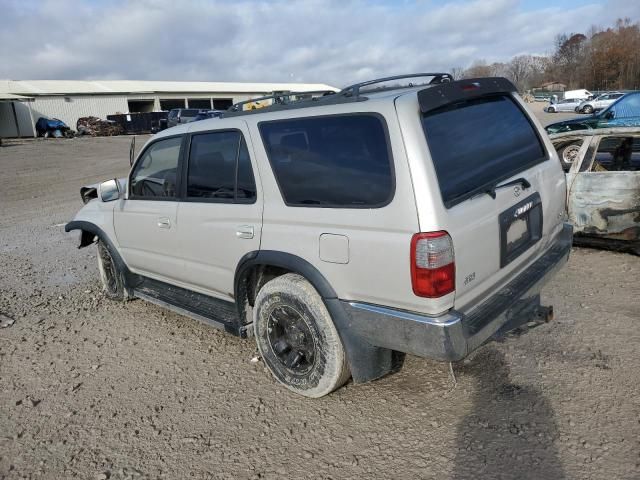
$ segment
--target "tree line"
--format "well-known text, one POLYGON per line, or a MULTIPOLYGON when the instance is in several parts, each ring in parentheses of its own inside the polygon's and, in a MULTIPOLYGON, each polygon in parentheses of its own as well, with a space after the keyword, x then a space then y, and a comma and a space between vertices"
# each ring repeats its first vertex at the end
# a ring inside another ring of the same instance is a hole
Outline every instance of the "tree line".
POLYGON ((513 57, 509 62, 489 64, 482 60, 475 61, 469 68, 453 68, 451 72, 456 79, 490 76, 503 76, 510 79, 522 92, 553 82, 565 84, 567 89, 584 88, 591 90, 640 90, 640 23, 632 23, 629 18, 617 20, 615 27, 605 28, 592 27, 586 34, 580 33, 561 34, 556 37, 553 54, 546 56, 520 55, 513 57))

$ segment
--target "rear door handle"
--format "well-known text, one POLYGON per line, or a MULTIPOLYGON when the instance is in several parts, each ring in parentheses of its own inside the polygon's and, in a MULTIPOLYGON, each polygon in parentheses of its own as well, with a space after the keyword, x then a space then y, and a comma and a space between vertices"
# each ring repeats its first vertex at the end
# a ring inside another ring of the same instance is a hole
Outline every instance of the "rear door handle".
POLYGON ((252 239, 254 236, 254 227, 249 225, 240 225, 242 226, 238 226, 236 233, 237 238, 252 239))
POLYGON ((165 217, 159 217, 157 221, 157 226, 160 228, 168 229, 171 228, 171 223, 169 218, 165 217))

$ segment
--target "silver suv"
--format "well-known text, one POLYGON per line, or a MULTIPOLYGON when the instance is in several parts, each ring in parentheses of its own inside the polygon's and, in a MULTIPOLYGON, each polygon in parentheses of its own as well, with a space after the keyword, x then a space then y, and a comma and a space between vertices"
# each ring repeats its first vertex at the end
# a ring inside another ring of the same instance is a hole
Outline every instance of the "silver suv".
POLYGON ((405 353, 448 362, 460 360, 485 343, 512 330, 544 323, 552 317, 551 308, 540 305, 540 289, 568 258, 573 232, 565 220, 565 178, 554 148, 509 81, 500 77, 455 81, 447 74, 417 74, 366 82, 300 101, 278 101, 260 110, 245 110, 243 105, 236 105, 221 118, 177 126, 153 137, 136 158, 128 178, 82 188, 84 206, 65 230, 80 230, 80 248, 97 242, 98 262, 105 294, 118 301, 138 297, 216 326, 241 337, 254 336, 262 358, 277 380, 293 391, 312 398, 326 395, 352 378, 355 384, 376 379, 394 370, 405 353), (406 87, 399 84, 407 77, 413 82, 406 87), (417 86, 416 77, 431 79, 417 86))

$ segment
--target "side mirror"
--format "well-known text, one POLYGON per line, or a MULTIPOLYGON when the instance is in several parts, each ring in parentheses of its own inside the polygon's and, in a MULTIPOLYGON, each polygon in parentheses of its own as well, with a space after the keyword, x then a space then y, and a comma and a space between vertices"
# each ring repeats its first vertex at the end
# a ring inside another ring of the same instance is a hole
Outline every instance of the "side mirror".
POLYGON ((120 185, 117 179, 113 179, 101 183, 99 186, 99 195, 100 199, 104 202, 108 202, 116 200, 120 198, 120 185))
POLYGON ((610 120, 615 118, 615 114, 614 110, 611 110, 607 112, 604 117, 605 119, 610 120))

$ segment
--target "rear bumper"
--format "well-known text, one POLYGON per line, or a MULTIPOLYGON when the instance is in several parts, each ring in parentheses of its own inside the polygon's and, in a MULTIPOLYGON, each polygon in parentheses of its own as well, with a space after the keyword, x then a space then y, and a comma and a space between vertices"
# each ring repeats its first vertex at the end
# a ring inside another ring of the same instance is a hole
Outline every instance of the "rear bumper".
POLYGON ((561 232, 546 253, 500 290, 469 312, 450 311, 440 316, 435 317, 368 304, 346 301, 342 302, 350 318, 350 330, 372 345, 443 361, 458 361, 498 334, 502 334, 538 318, 546 309, 540 305, 540 290, 568 260, 572 242, 572 226, 565 223, 561 232))

